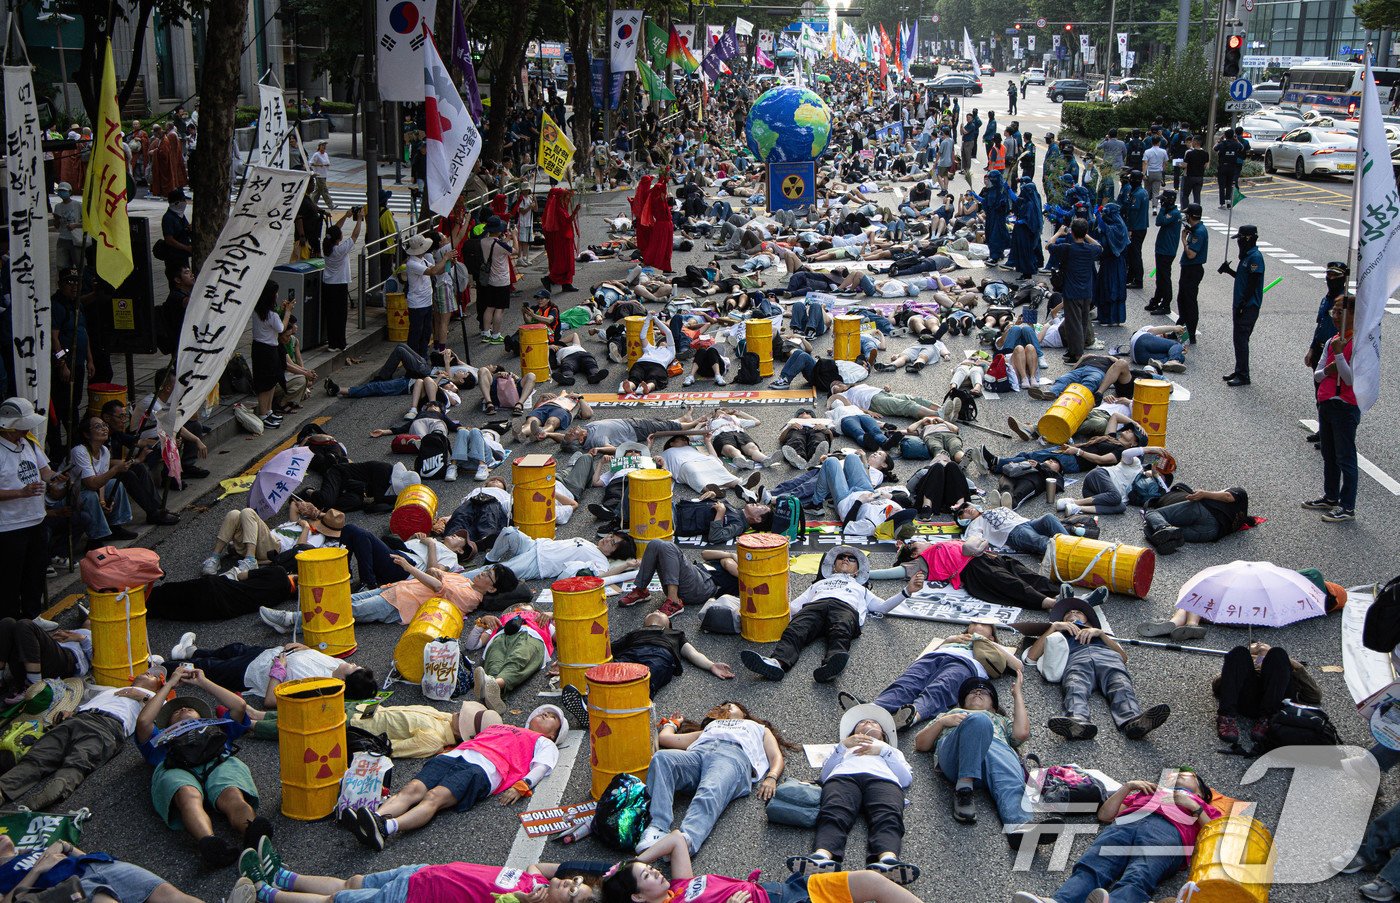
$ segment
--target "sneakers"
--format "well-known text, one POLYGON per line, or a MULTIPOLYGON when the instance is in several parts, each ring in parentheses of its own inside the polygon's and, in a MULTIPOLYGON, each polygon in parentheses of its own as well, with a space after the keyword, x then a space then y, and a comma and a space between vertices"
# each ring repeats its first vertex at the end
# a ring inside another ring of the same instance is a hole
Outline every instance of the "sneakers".
POLYGON ((635 847, 637 853, 642 853, 663 839, 669 833, 654 825, 648 827, 635 847))
POLYGON ((489 477, 489 468, 484 462, 478 465, 475 471, 473 479, 478 482, 485 482, 489 477))
POLYGON ((264 606, 259 608, 258 612, 260 620, 265 624, 281 634, 290 634, 299 620, 299 612, 287 611, 264 606))
POLYGON ((672 618, 686 609, 684 603, 679 600, 667 598, 657 609, 658 612, 672 618))
POLYGON ((1225 742, 1234 743, 1238 742, 1240 738, 1239 726, 1235 717, 1231 715, 1217 714, 1216 727, 1218 737, 1225 742))
POLYGON ((1019 891, 1012 898, 1012 903, 1055 903, 1055 901, 1045 898, 1031 892, 1019 891))
POLYGON ((791 874, 805 877, 809 875, 837 871, 838 863, 830 857, 813 855, 804 856, 790 856, 785 860, 791 874))
POLYGON ((282 424, 282 418, 270 412, 261 418, 265 427, 271 429, 278 429, 282 424))
POLYGON ((890 880, 902 886, 914 883, 920 877, 920 871, 916 866, 898 859, 892 857, 883 858, 867 864, 866 868, 883 875, 890 880))
POLYGON ((838 692, 837 697, 838 704, 843 712, 857 705, 863 704, 864 700, 847 691, 842 690, 838 692))
POLYGON ((1324 511, 1329 512, 1340 505, 1337 501, 1328 499, 1324 496, 1313 500, 1301 503, 1300 507, 1303 509, 1324 511))
POLYGON ((902 730, 911 726, 918 721, 918 713, 912 704, 907 704, 902 706, 893 713, 892 717, 897 730, 902 730))
POLYGON ((1130 740, 1140 740, 1144 738, 1153 730, 1165 723, 1170 715, 1170 707, 1165 704, 1160 704, 1147 710, 1140 715, 1122 725, 1121 730, 1130 740))
POLYGON ((481 702, 494 711, 500 714, 505 714, 506 708, 501 692, 501 686, 495 677, 488 674, 483 667, 477 666, 474 670, 474 686, 479 690, 481 702))
POLYGON ((1162 365, 1163 372, 1180 373, 1185 372, 1186 366, 1184 362, 1173 360, 1165 360, 1162 365))
POLYGON ((409 421, 416 419, 418 415, 418 409, 415 407, 410 407, 405 413, 403 419, 409 421))
POLYGON ((335 397, 339 394, 340 386, 332 380, 327 378, 324 384, 324 391, 327 397, 335 397))
POLYGON ((445 482, 455 482, 458 477, 458 466, 454 463, 448 463, 444 476, 445 482))
POLYGON ((807 466, 807 462, 796 449, 790 446, 783 445, 780 450, 783 459, 792 467, 799 470, 805 470, 807 466))
POLYGON ((1330 862, 1331 866, 1341 874, 1354 874, 1373 867, 1359 852, 1353 856, 1342 856, 1334 857, 1330 862))
POLYGON ((568 717, 570 725, 577 728, 587 728, 589 724, 589 714, 587 704, 587 696, 575 687, 567 684, 562 687, 560 699, 560 704, 568 717))
POLYGON ((790 388, 790 382, 780 377, 771 382, 769 386, 769 390, 784 390, 790 388))
POLYGON ((195 632, 187 632, 182 634, 176 645, 172 648, 170 658, 172 660, 186 660, 192 657, 197 650, 197 638, 195 632))
POLYGON ((201 567, 201 573, 206 576, 212 576, 218 573, 221 562, 220 556, 212 554, 205 559, 201 567))
POLYGON ((221 837, 212 834, 197 840, 197 850, 202 862, 208 868, 222 868, 235 864, 239 856, 239 851, 221 837))
POLYGON ((1332 523, 1353 521, 1355 517, 1354 511, 1338 506, 1321 516, 1321 521, 1332 523))
POLYGON ((388 834, 385 829, 385 819, 367 808, 362 807, 354 811, 356 818, 352 825, 352 829, 362 844, 376 851, 381 851, 385 848, 388 834))
POLYGON ((619 605, 624 608, 634 606, 649 599, 651 594, 647 588, 643 587, 636 587, 620 597, 619 605))
POLYGON ((813 679, 819 683, 828 683, 832 681, 843 672, 849 662, 850 654, 846 651, 836 651, 827 656, 822 663, 813 673, 813 679))
POLYGON ((1007 421, 1008 428, 1022 441, 1030 441, 1032 436, 1022 427, 1014 416, 1008 416, 1007 421))
POLYGON ((977 821, 974 791, 972 787, 955 787, 952 813, 955 820, 964 824, 973 824, 977 821))
POLYGON ((718 374, 714 377, 714 381, 717 386, 723 386, 727 384, 727 380, 723 374, 718 374))
POLYGON ((772 681, 781 681, 786 673, 781 663, 771 657, 761 655, 754 650, 746 649, 741 651, 741 662, 747 669, 765 679, 772 681))
POLYGON ((1366 899, 1382 903, 1387 903, 1397 898, 1397 889, 1384 879, 1379 877, 1374 880, 1360 886, 1357 891, 1366 899))
POLYGON ((252 557, 244 557, 235 565, 237 572, 246 572, 258 568, 258 563, 256 559, 252 557))

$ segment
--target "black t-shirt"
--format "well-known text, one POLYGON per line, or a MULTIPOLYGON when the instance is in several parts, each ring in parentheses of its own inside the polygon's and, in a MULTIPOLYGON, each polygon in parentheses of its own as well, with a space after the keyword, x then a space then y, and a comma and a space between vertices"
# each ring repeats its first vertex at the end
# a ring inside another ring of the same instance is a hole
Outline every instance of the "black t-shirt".
POLYGON ((1185 165, 1185 175, 1192 177, 1204 177, 1206 168, 1210 159, 1209 153, 1203 148, 1192 148, 1186 152, 1183 158, 1185 165))
POLYGON ((1131 139, 1126 143, 1125 162, 1126 166, 1131 169, 1136 170, 1140 169, 1142 163, 1145 150, 1143 143, 1140 139, 1131 139))
POLYGON ((260 606, 276 606, 296 596, 287 570, 278 566, 263 566, 249 571, 243 580, 232 580, 219 576, 204 576, 182 581, 165 580, 154 587, 147 599, 148 612, 156 617, 186 621, 218 621, 256 612, 260 606))
POLYGON ((674 660, 676 672, 680 673, 682 663, 681 650, 686 642, 685 632, 651 626, 646 626, 632 631, 613 641, 612 648, 615 659, 620 654, 646 647, 658 647, 668 652, 674 660))
POLYGON ((1242 146, 1232 138, 1227 138, 1216 145, 1217 162, 1219 166, 1232 167, 1238 166, 1244 151, 1242 146))
POLYGON ((1079 446, 1082 450, 1097 455, 1111 455, 1116 462, 1121 461, 1124 450, 1124 446, 1112 437, 1104 436, 1086 441, 1079 446))
POLYGON ((1225 491, 1231 495, 1233 500, 1228 502, 1205 499, 1201 503, 1216 519, 1222 536, 1238 531, 1242 526, 1248 516, 1248 494, 1243 488, 1232 488, 1225 491))

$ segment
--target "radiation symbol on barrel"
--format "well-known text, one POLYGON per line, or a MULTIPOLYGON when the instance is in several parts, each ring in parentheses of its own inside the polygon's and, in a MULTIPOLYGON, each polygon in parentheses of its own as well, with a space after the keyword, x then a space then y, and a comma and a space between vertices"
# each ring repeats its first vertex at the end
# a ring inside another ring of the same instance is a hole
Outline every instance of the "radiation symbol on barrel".
POLYGON ((536 503, 544 503, 545 507, 544 516, 547 521, 553 521, 555 517, 554 506, 554 499, 553 495, 547 495, 539 491, 535 491, 531 500, 536 503))
POLYGON ((596 740, 609 736, 612 732, 610 727, 607 722, 602 720, 595 722, 596 726, 591 730, 590 755, 590 764, 596 768, 599 764, 597 752, 596 740))
MULTIPOLYGON (((657 517, 659 502, 648 502, 647 506, 649 518, 649 526, 655 527, 660 531, 668 531, 671 527, 671 519, 658 520, 657 517)), ((669 513, 670 509, 669 503, 666 507, 669 513)))
POLYGON ((315 763, 319 760, 321 766, 314 778, 320 779, 333 776, 335 772, 328 763, 332 759, 343 759, 343 752, 340 744, 336 744, 327 753, 323 755, 308 747, 304 752, 304 764, 310 765, 315 763))
POLYGON ((783 179, 781 185, 781 189, 785 197, 791 200, 797 200, 803 196, 805 189, 805 182, 802 177, 796 174, 790 174, 783 179))
POLYGON ((314 606, 311 611, 304 614, 304 621, 312 621, 318 614, 332 625, 336 624, 341 616, 341 613, 334 611, 327 611, 320 605, 324 587, 317 586, 312 588, 314 606))
POLYGON ((770 593, 770 585, 766 582, 752 587, 744 594, 744 612, 751 614, 757 614, 757 609, 755 601, 755 596, 761 595, 766 596, 770 593))

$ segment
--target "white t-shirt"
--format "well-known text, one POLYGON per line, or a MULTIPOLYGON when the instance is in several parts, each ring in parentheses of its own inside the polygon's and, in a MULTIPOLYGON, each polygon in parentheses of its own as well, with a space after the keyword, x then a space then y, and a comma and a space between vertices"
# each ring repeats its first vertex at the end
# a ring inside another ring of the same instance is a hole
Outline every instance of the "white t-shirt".
MULTIPOLYGON (((409 554, 404 556, 420 569, 426 569, 428 556, 428 545, 422 540, 410 539, 404 542, 409 554)), ((459 564, 457 553, 436 539, 429 539, 434 544, 437 563, 437 567, 447 570, 456 570, 459 564)), ((507 514, 511 510, 506 506, 507 514)))
POLYGON ((864 775, 894 783, 902 787, 909 787, 912 782, 912 774, 907 761, 899 750, 881 741, 876 741, 878 753, 866 755, 853 754, 839 743, 824 765, 821 777, 822 782, 836 777, 864 775))
POLYGON ((318 150, 311 155, 310 160, 311 170, 316 177, 323 178, 328 178, 330 165, 331 161, 329 155, 323 151, 318 150))
POLYGON ((81 480, 100 475, 110 469, 110 451, 105 445, 101 448, 97 461, 93 460, 89 449, 85 446, 80 445, 73 448, 70 453, 70 460, 73 468, 77 471, 76 478, 81 480))
POLYGON ((82 210, 81 203, 71 197, 55 205, 54 212, 59 221, 58 236, 59 240, 77 243, 82 240, 81 222, 82 210))
POLYGON ((265 317, 260 318, 255 314, 252 320, 252 336, 254 342, 274 346, 279 345, 280 335, 284 328, 281 318, 274 312, 270 311, 265 317))
POLYGON ((727 470, 719 459, 691 446, 670 447, 661 453, 661 459, 666 470, 697 492, 703 491, 704 487, 712 483, 725 485, 733 482, 734 478, 727 470))
POLYGON ((117 718, 123 725, 125 736, 131 737, 134 733, 139 714, 144 705, 144 701, 116 695, 124 689, 134 689, 145 696, 147 700, 154 695, 152 691, 134 687, 106 689, 98 693, 91 699, 78 707, 77 712, 92 711, 99 711, 117 718))
POLYGON ((566 539, 562 540, 537 540, 533 546, 537 558, 539 575, 544 578, 572 576, 584 569, 590 569, 598 576, 609 568, 608 560, 593 542, 582 539, 566 539))
POLYGON ((983 514, 972 521, 965 530, 964 539, 985 538, 992 546, 1005 547, 1010 532, 1019 525, 1026 523, 1029 520, 1008 507, 988 508, 983 514))
POLYGON ((660 330, 664 332, 666 341, 660 344, 655 344, 648 340, 648 336, 656 339, 663 338, 654 332, 649 332, 645 326, 642 333, 644 345, 643 353, 638 360, 668 366, 676 358, 673 338, 670 335, 669 327, 655 319, 649 321, 650 330, 660 330))
POLYGON ((732 743, 739 746, 748 758, 752 769, 751 781, 765 774, 771 765, 764 746, 766 728, 757 722, 745 719, 718 719, 709 723, 704 729, 700 738, 688 748, 693 751, 708 745, 724 742, 732 743))
POLYGON ((848 417, 861 415, 865 413, 864 411, 854 405, 842 403, 838 401, 831 404, 828 409, 828 413, 833 426, 838 431, 840 431, 842 422, 848 417))
MULTIPOLYGON (((287 676, 282 680, 287 681, 304 678, 317 677, 326 678, 332 676, 341 662, 337 659, 313 649, 305 649, 288 653, 286 657, 287 676)), ((275 658, 282 651, 282 647, 275 647, 265 651, 252 661, 245 671, 244 682, 250 693, 265 698, 270 680, 269 673, 275 658)))
POLYGON ((348 284, 350 280, 350 257, 354 242, 348 236, 334 246, 330 254, 325 256, 322 277, 322 284, 348 284))
POLYGON ((1144 152, 1143 159, 1147 172, 1159 174, 1163 172, 1165 166, 1169 160, 1169 155, 1167 151, 1159 146, 1153 146, 1144 152))
POLYGON ((1120 495, 1126 499, 1135 478, 1142 473, 1142 464, 1141 459, 1146 449, 1139 447, 1124 450, 1120 463, 1101 468, 1112 480, 1120 495))
POLYGON ((407 259, 406 267, 407 281, 407 306, 411 309, 420 309, 432 307, 432 289, 431 278, 426 274, 429 264, 424 256, 415 257, 411 256, 407 259))
POLYGON ((884 389, 869 385, 858 385, 849 387, 842 393, 850 403, 863 411, 868 411, 872 399, 884 389))
POLYGON ((505 287, 511 285, 510 274, 510 254, 505 243, 488 235, 482 242, 483 253, 486 259, 485 274, 485 284, 494 287, 505 287))
MULTIPOLYGON (((26 437, 17 446, 0 437, 0 490, 16 490, 42 480, 41 473, 49 464, 49 460, 41 449, 26 437)), ((32 527, 42 522, 45 516, 45 496, 41 494, 36 496, 26 496, 0 502, 0 533, 32 527)))

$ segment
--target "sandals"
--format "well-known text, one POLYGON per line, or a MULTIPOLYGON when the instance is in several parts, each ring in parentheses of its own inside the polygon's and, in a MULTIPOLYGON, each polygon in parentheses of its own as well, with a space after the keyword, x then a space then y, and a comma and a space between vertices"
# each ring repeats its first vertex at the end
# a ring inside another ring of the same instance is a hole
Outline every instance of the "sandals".
POLYGON ((485 402, 482 409, 483 413, 489 415, 497 413, 497 408, 493 403, 485 402))
POLYGON ((512 408, 512 413, 514 416, 518 416, 524 413, 523 405, 520 403, 516 403, 512 408))

